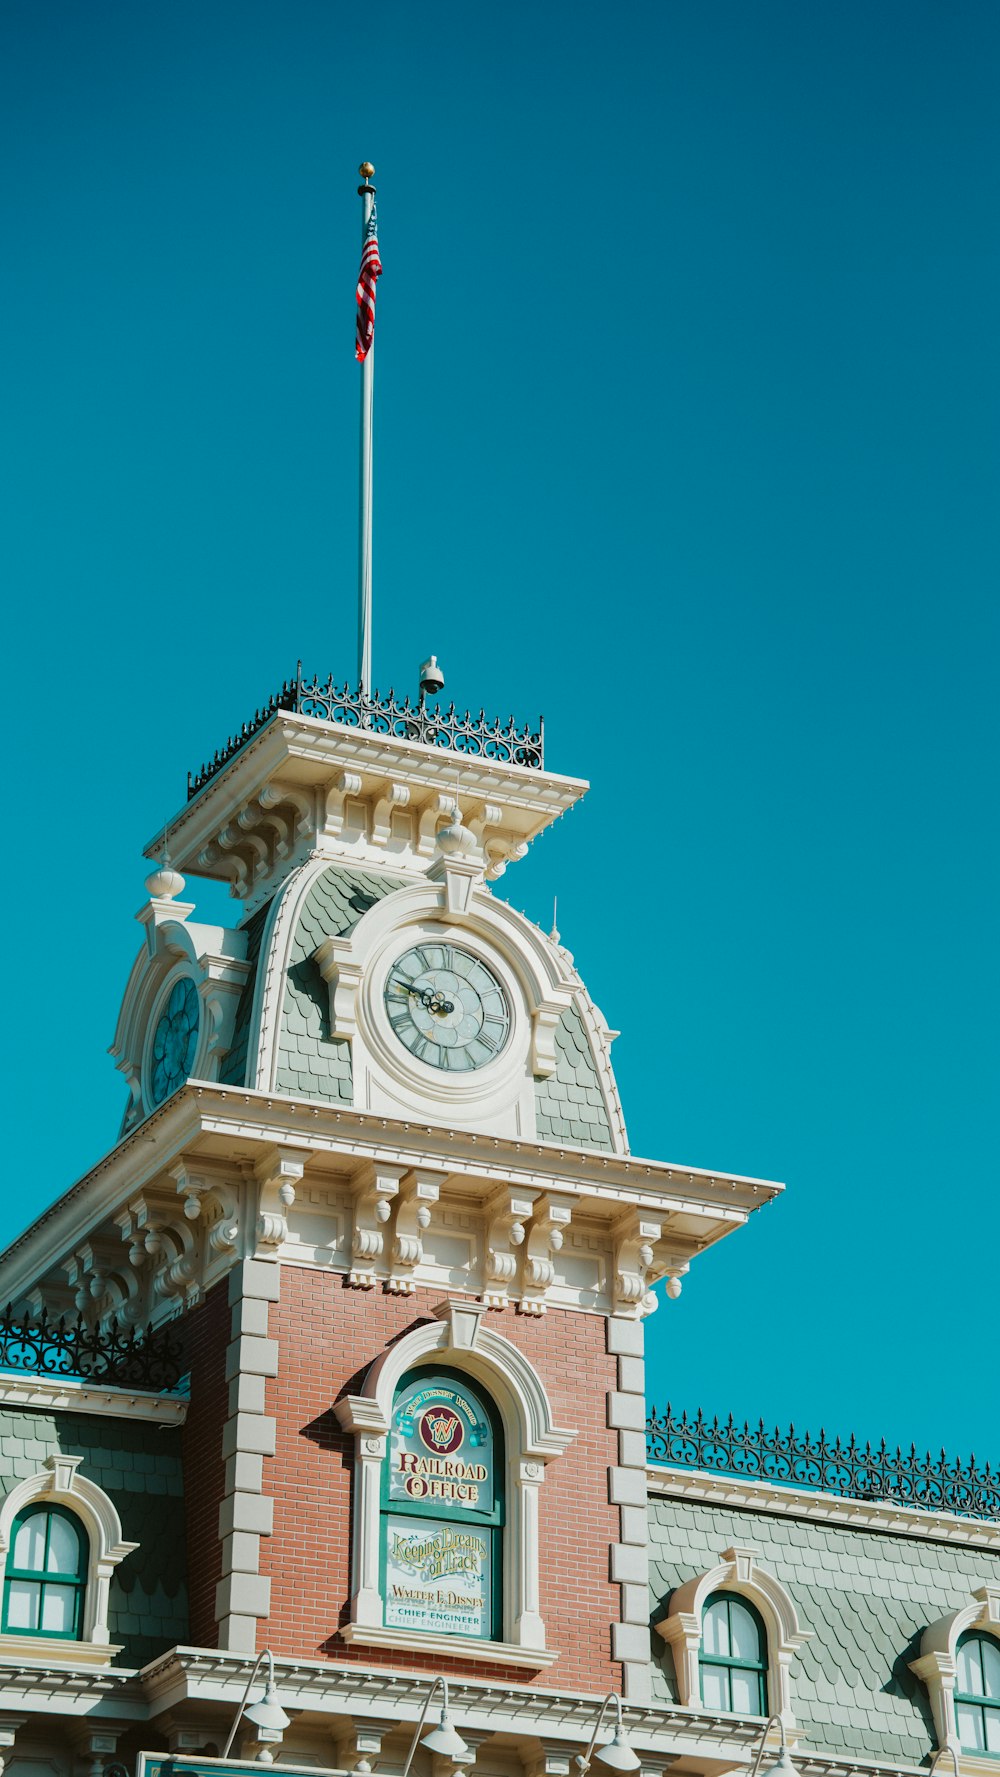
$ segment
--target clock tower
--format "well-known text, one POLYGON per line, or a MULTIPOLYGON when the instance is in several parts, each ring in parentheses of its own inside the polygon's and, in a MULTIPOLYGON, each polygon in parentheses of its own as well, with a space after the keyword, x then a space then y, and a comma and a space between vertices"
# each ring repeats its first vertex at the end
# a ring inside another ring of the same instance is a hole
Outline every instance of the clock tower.
POLYGON ((82 1310, 95 1339, 120 1340, 149 1325, 175 1339, 189 1394, 171 1407, 184 1505, 185 1618, 139 1677, 145 1736, 189 1716, 200 1748, 218 1744, 219 1703, 234 1698, 257 1649, 270 1649, 295 1716, 281 1756, 324 1764, 357 1762, 360 1730, 389 1743, 412 1718, 400 1674, 441 1673, 462 1701, 464 1738, 538 1749, 612 1689, 638 1707, 650 1697, 643 1327, 661 1283, 672 1298, 695 1259, 776 1194, 779 1185, 631 1156, 611 1058, 613 1033, 564 947, 501 898, 498 881, 588 787, 546 766, 542 731, 308 681, 299 673, 189 781, 187 798, 151 846, 141 946, 126 986, 111 1052, 127 1088, 118 1144, 5 1254, 5 1295, 26 1312, 82 1310), (186 884, 197 877, 227 880, 238 909, 232 925, 201 924, 186 884))

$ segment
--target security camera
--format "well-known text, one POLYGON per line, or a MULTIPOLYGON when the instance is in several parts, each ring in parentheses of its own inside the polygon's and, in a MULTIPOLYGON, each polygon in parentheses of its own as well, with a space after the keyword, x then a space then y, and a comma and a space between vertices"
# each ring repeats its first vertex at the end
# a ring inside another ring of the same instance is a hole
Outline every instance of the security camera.
POLYGON ((421 666, 419 670, 419 677, 420 691, 422 697, 440 694, 444 686, 444 675, 438 665, 436 655, 431 655, 421 666))

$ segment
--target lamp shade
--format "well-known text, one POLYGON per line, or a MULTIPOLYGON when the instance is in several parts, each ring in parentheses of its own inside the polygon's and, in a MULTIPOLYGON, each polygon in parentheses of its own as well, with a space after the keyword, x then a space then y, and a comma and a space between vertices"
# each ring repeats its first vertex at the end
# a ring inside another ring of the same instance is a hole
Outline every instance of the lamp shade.
MULTIPOLYGON (((640 1769, 641 1761, 629 1743, 625 1729, 619 1724, 616 1728, 612 1741, 602 1748, 595 1749, 595 1757, 610 1768, 622 1772, 633 1772, 640 1769)), ((787 1777, 783 1772, 782 1777, 787 1777)))
POLYGON ((260 1728, 277 1731, 282 1731, 290 1725, 290 1718, 277 1700, 275 1689, 272 1684, 268 1684, 263 1699, 256 1703, 248 1705, 243 1712, 245 1718, 260 1728))
POLYGON ((422 1744, 430 1750, 458 1762, 470 1760, 470 1748, 451 1724, 443 1711, 440 1724, 423 1737, 422 1744))
POLYGON ((782 1745, 776 1759, 764 1766, 758 1777, 800 1777, 800 1774, 792 1761, 786 1746, 782 1745))

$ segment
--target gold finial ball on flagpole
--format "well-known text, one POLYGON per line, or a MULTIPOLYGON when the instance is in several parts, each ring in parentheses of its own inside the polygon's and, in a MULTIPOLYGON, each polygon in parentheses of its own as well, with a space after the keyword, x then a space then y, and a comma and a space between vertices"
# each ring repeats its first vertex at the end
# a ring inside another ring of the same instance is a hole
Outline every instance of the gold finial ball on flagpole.
POLYGON ((375 169, 372 163, 366 161, 359 166, 359 174, 366 180, 370 180, 374 174, 375 169))

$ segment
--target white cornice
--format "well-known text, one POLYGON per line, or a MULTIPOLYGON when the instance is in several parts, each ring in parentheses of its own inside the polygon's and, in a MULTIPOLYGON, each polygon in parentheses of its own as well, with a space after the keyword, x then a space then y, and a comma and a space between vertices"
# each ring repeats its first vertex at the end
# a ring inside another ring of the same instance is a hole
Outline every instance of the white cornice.
POLYGON ((183 1424, 187 1416, 188 1400, 168 1397, 151 1392, 99 1386, 72 1378, 0 1372, 0 1406, 40 1409, 44 1411, 63 1410, 136 1420, 168 1426, 183 1424))
POLYGON ((784 1190, 779 1183, 598 1151, 465 1132, 414 1120, 402 1120, 241 1088, 191 1082, 123 1139, 0 1255, 0 1299, 12 1300, 119 1208, 126 1195, 134 1195, 200 1143, 217 1151, 222 1143, 230 1160, 254 1162, 262 1146, 295 1144, 317 1157, 340 1155, 355 1161, 411 1166, 431 1162, 471 1180, 555 1190, 606 1204, 609 1217, 622 1205, 634 1205, 691 1219, 693 1250, 709 1245, 784 1190))
MULTIPOLYGON (((449 1677, 450 1708, 457 1727, 484 1737, 497 1734, 519 1741, 556 1740, 563 1746, 585 1745, 591 1737, 599 1694, 560 1691, 532 1683, 502 1682, 449 1677)), ((276 1685, 286 1708, 327 1715, 389 1718, 408 1728, 416 1721, 426 1696, 426 1674, 288 1659, 275 1656, 276 1685)), ((645 1765, 685 1758, 694 1769, 747 1769, 759 1747, 762 1724, 760 1718, 713 1714, 700 1708, 624 1702, 623 1715, 629 1734, 645 1765)), ((246 1678, 246 1661, 238 1656, 179 1646, 146 1667, 140 1675, 152 1718, 192 1700, 237 1706, 246 1678)), ((809 1748, 800 1735, 795 1748, 795 1765, 808 1777, 915 1777, 922 1767, 893 1761, 825 1754, 809 1748)))
POLYGON ((650 1464, 647 1471, 650 1494, 698 1501, 731 1509, 761 1512, 815 1521, 851 1530, 865 1530, 1000 1551, 1000 1522, 965 1517, 958 1514, 904 1506, 891 1501, 866 1501, 749 1478, 650 1464))

